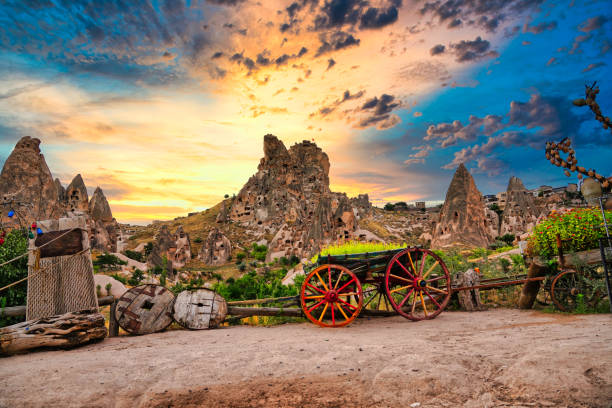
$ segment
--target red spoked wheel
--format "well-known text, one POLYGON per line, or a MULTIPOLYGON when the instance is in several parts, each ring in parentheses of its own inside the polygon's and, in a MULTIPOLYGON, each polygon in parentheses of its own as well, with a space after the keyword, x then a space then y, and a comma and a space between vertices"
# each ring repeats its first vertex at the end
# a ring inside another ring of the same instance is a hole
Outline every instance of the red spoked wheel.
POLYGON ((385 277, 385 289, 387 297, 395 310, 404 317, 414 321, 434 318, 443 311, 450 299, 451 293, 451 282, 448 270, 442 259, 430 250, 418 248, 407 248, 394 256, 387 265, 385 277))
POLYGON ((310 321, 320 326, 327 327, 341 327, 350 324, 357 316, 361 309, 363 301, 362 287, 356 275, 348 269, 339 265, 322 265, 308 274, 303 283, 301 293, 301 304, 303 312, 310 321))

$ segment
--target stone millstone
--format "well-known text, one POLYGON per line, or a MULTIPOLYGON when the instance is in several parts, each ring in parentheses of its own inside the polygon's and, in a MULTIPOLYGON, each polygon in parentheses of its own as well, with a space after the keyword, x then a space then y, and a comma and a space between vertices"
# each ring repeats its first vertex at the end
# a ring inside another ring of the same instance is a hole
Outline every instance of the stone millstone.
POLYGON ((161 331, 168 327, 173 321, 173 307, 175 298, 172 292, 162 286, 150 284, 133 287, 124 294, 117 302, 115 319, 122 328, 132 334, 147 334, 161 331))
POLYGON ((226 301, 223 297, 211 290, 205 289, 197 289, 195 290, 187 290, 179 293, 174 304, 174 319, 183 326, 189 329, 195 329, 199 330, 204 329, 215 328, 225 319, 228 309, 226 301))

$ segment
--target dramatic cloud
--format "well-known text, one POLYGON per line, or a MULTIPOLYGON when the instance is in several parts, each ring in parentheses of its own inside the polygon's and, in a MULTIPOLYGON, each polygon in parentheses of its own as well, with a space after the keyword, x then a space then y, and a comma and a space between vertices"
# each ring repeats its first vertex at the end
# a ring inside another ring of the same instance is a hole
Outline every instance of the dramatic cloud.
POLYGON ((471 116, 469 124, 465 127, 458 121, 429 126, 425 140, 438 140, 442 148, 455 144, 458 140, 469 141, 474 141, 481 135, 489 137, 485 143, 466 147, 455 153, 453 161, 442 167, 446 169, 453 169, 461 163, 468 163, 472 161, 477 161, 480 169, 494 175, 499 169, 503 162, 493 160, 494 153, 498 147, 523 146, 541 150, 545 142, 549 140, 560 140, 564 137, 571 137, 575 148, 602 143, 606 143, 604 134, 598 130, 593 134, 586 135, 579 131, 582 122, 590 117, 586 115, 578 115, 571 110, 572 103, 564 98, 550 97, 543 97, 538 94, 533 94, 528 102, 511 101, 509 112, 503 117, 492 115, 481 118, 471 116), (479 130, 479 124, 485 126, 479 130), (508 120, 502 123, 504 117, 508 120))
MULTIPOLYGON (((341 29, 346 26, 354 27, 358 22, 361 29, 372 29, 384 27, 397 21, 398 17, 398 8, 401 7, 402 0, 394 0, 382 2, 388 4, 381 7, 370 7, 368 1, 358 0, 329 0, 324 2, 314 20, 314 30, 341 29)), ((295 15, 294 11, 298 11, 301 7, 293 7, 291 11, 287 9, 289 16, 295 15)))
POLYGON ((362 118, 357 127, 360 128, 366 128, 370 126, 377 126, 378 129, 387 129, 392 127, 399 123, 400 119, 395 115, 391 115, 391 112, 395 109, 401 106, 401 101, 396 100, 394 96, 386 94, 382 94, 380 98, 375 97, 368 100, 357 110, 368 114, 368 116, 362 118))
POLYGON ((557 24, 556 20, 551 22, 543 22, 539 24, 535 25, 529 25, 529 22, 526 22, 523 27, 523 33, 529 32, 535 34, 539 34, 547 30, 552 30, 556 28, 557 24))
POLYGON ((604 16, 598 16, 596 17, 590 18, 581 24, 578 28, 579 30, 587 33, 596 30, 600 29, 608 20, 608 18, 604 16))
POLYGON ((317 113, 311 113, 310 118, 314 117, 318 114, 319 116, 324 117, 330 114, 336 110, 340 105, 348 101, 354 100, 358 99, 362 97, 365 91, 360 91, 352 95, 348 89, 343 94, 341 99, 337 99, 331 104, 327 106, 322 106, 317 113))
POLYGON ((441 44, 437 44, 439 45, 436 45, 430 49, 430 55, 434 56, 436 55, 443 54, 445 50, 445 46, 441 44))
POLYGON ((500 55, 495 51, 490 51, 490 42, 479 37, 472 41, 468 40, 463 40, 458 43, 449 45, 455 55, 457 62, 466 62, 478 60, 487 57, 496 57, 500 55))
POLYGON ((316 53, 315 57, 334 51, 336 51, 353 46, 359 46, 360 40, 353 37, 353 35, 342 31, 338 31, 331 34, 321 34, 319 38, 321 44, 316 53))
POLYGON ((594 69, 604 66, 606 66, 606 64, 602 62, 598 62, 600 63, 593 63, 589 64, 586 68, 582 70, 583 74, 585 72, 588 72, 594 69))
POLYGON ((490 32, 495 32, 501 23, 509 18, 515 18, 519 15, 536 8, 544 0, 437 0, 435 1, 425 2, 419 11, 423 15, 430 14, 436 17, 441 24, 446 24, 448 21, 447 27, 451 28, 459 26, 465 21, 469 25, 476 26, 490 32))
POLYGON ((411 157, 403 162, 404 164, 409 165, 420 163, 421 164, 425 163, 425 159, 433 149, 430 145, 424 145, 420 146, 416 146, 411 149, 418 151, 408 156, 411 157))

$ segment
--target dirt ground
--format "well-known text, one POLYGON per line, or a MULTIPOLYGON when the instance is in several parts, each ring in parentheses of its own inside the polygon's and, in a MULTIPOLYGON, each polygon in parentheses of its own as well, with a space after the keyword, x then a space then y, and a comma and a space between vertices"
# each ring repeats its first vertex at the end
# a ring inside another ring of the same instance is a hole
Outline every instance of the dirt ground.
POLYGON ((46 351, 0 359, 0 407, 356 407, 610 407, 612 403, 612 315, 571 316, 518 310, 492 310, 478 313, 445 312, 432 321, 413 323, 400 317, 361 319, 352 325, 342 329, 323 329, 308 323, 283 325, 269 328, 240 326, 207 331, 174 331, 138 337, 118 337, 70 351, 46 351))

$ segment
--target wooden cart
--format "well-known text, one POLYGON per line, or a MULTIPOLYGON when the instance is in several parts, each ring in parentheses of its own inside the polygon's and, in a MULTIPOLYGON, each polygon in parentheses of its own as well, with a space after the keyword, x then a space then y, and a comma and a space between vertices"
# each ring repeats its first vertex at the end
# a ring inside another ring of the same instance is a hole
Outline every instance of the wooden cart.
MULTIPOLYGON (((452 284, 450 274, 442 259, 430 250, 417 247, 411 247, 388 251, 336 256, 320 256, 314 269, 308 273, 301 288, 300 301, 303 314, 312 322, 323 327, 341 327, 349 324, 365 309, 368 315, 379 315, 398 314, 413 321, 435 318, 444 310, 454 292, 477 289, 482 290, 493 289, 536 281, 544 281, 544 288, 557 308, 563 311, 573 311, 582 298, 587 304, 602 298, 603 293, 594 288, 588 275, 575 270, 562 267, 558 273, 535 277, 519 275, 482 280, 476 286, 457 286, 452 284)), ((564 265, 562 255, 560 265, 564 265)))

